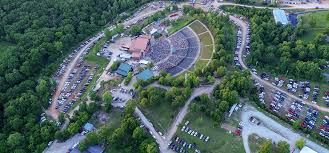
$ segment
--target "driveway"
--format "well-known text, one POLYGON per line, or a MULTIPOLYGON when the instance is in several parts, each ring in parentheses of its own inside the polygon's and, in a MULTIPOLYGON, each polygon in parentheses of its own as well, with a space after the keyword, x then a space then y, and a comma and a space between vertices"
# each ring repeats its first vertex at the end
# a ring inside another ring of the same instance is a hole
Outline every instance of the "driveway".
MULTIPOLYGON (((271 118, 260 112, 253 107, 248 105, 245 105, 241 114, 241 119, 244 124, 242 131, 242 135, 244 146, 246 153, 250 153, 248 138, 251 134, 256 134, 261 137, 268 138, 277 143, 281 140, 286 141, 290 144, 291 148, 289 149, 293 150, 294 149, 294 145, 296 140, 302 137, 301 135, 286 127, 277 122, 271 118), (249 117, 254 117, 260 120, 261 124, 259 125, 249 122, 249 117)), ((327 149, 313 142, 308 139, 303 137, 305 139, 306 143, 305 145, 320 153, 322 153, 329 152, 327 149)))
POLYGON ((80 142, 81 140, 85 139, 85 136, 80 134, 81 133, 79 133, 75 135, 66 141, 64 142, 58 143, 60 142, 55 141, 49 148, 44 151, 44 153, 65 153, 76 144, 80 142))

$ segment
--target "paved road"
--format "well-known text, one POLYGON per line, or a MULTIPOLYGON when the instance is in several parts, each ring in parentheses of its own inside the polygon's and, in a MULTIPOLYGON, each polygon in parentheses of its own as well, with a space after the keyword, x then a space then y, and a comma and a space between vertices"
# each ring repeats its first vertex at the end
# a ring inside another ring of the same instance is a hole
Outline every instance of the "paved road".
POLYGON ((85 139, 85 136, 80 134, 81 133, 79 133, 75 135, 71 138, 64 142, 58 143, 60 142, 55 141, 48 149, 45 149, 44 153, 65 153, 77 143, 78 143, 82 140, 85 139))
POLYGON ((213 85, 203 86, 200 87, 195 89, 188 100, 180 111, 176 117, 174 121, 171 125, 169 129, 165 135, 167 144, 171 139, 172 139, 177 130, 179 124, 181 123, 188 112, 188 108, 190 104, 193 100, 196 97, 201 95, 205 93, 208 94, 210 94, 213 90, 218 83, 219 85, 219 80, 216 80, 216 81, 213 85))
POLYGON ((258 6, 248 5, 232 3, 228 2, 219 2, 215 1, 211 4, 216 7, 226 5, 230 5, 246 7, 255 8, 265 9, 263 8, 274 9, 278 8, 285 9, 315 9, 317 6, 320 9, 328 9, 329 7, 328 1, 327 3, 317 4, 319 3, 298 4, 300 5, 288 5, 281 7, 274 7, 258 6))
POLYGON ((240 49, 238 54, 238 58, 240 63, 243 68, 244 69, 248 70, 251 72, 252 77, 260 83, 269 88, 274 89, 281 92, 286 94, 293 99, 304 102, 304 103, 317 109, 324 112, 329 112, 329 108, 320 106, 313 103, 307 100, 304 100, 278 87, 273 85, 269 82, 262 79, 257 75, 256 75, 250 71, 250 69, 248 68, 244 62, 242 55, 245 48, 246 43, 247 31, 247 24, 242 20, 233 16, 230 16, 230 19, 234 21, 241 27, 242 31, 242 41, 240 49))
POLYGON ((135 109, 135 114, 137 114, 140 118, 142 122, 156 140, 156 141, 159 145, 160 149, 159 147, 161 153, 171 153, 174 151, 169 150, 167 146, 167 144, 163 138, 159 134, 155 129, 152 123, 148 121, 148 120, 144 115, 139 109, 137 106, 135 109))
POLYGON ((46 112, 46 113, 52 117, 52 118, 57 119, 59 112, 55 109, 57 102, 57 100, 65 83, 68 79, 69 75, 74 68, 82 54, 86 51, 88 47, 92 46, 94 42, 97 42, 100 38, 104 36, 104 34, 105 33, 101 32, 84 46, 79 51, 74 58, 68 65, 57 86, 56 91, 52 98, 52 102, 53 101, 51 105, 46 112))
MULTIPOLYGON (((244 121, 244 126, 242 132, 242 136, 244 145, 246 152, 246 153, 250 153, 250 150, 248 140, 248 136, 254 133, 262 137, 269 138, 276 142, 276 143, 280 141, 280 140, 287 141, 290 145, 292 150, 294 149, 294 145, 296 140, 302 137, 301 135, 286 127, 285 127, 269 117, 268 117, 251 106, 246 105, 243 109, 242 113, 241 114, 241 119, 243 123, 244 121), (252 116, 260 120, 261 124, 259 125, 249 122, 249 118, 252 117, 252 116)), ((307 146, 320 153, 322 153, 329 152, 327 149, 313 142, 308 139, 304 138, 306 142, 306 146, 307 146)))

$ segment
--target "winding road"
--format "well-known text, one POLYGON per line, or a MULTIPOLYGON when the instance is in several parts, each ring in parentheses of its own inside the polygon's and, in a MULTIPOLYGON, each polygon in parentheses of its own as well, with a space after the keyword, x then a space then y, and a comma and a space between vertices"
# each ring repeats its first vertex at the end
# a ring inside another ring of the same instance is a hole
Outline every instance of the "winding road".
POLYGON ((260 83, 264 85, 264 87, 270 88, 281 92, 284 93, 290 97, 295 100, 301 101, 308 105, 313 107, 323 112, 329 112, 329 108, 320 106, 313 103, 307 100, 304 100, 298 97, 293 94, 286 91, 278 87, 273 85, 269 82, 262 79, 257 75, 251 72, 251 71, 246 65, 244 62, 243 57, 243 52, 245 48, 246 45, 247 31, 248 26, 247 23, 242 20, 239 19, 239 18, 232 16, 230 16, 230 19, 236 22, 238 25, 242 30, 242 41, 241 46, 238 53, 238 58, 241 65, 243 69, 250 71, 253 79, 257 80, 260 83))

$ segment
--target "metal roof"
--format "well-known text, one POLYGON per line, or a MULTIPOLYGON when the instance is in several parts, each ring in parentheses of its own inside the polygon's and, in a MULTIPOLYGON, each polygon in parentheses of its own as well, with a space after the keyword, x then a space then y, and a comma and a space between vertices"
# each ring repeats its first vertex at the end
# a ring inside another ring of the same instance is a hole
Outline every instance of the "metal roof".
POLYGON ((132 67, 128 64, 124 63, 121 63, 117 71, 115 72, 117 73, 124 76, 127 76, 129 71, 130 71, 132 67))
POLYGON ((274 18, 276 23, 280 23, 284 25, 287 25, 288 24, 288 20, 284 10, 280 9, 274 9, 273 12, 274 18))
POLYGON ((154 74, 153 73, 150 69, 147 69, 141 72, 137 75, 137 79, 141 79, 144 80, 144 81, 149 79, 153 77, 154 74))

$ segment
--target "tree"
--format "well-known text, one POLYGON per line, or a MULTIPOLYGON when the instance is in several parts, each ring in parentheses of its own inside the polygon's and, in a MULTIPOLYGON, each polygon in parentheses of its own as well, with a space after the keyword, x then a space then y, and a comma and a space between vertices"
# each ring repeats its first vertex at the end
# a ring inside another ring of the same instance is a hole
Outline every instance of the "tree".
POLYGON ((279 141, 278 146, 277 144, 278 148, 278 153, 290 153, 290 145, 285 141, 279 141))
POLYGON ((104 103, 111 103, 113 98, 112 95, 109 91, 105 91, 103 94, 103 99, 104 103))
POLYGON ((9 135, 9 137, 7 139, 7 145, 11 147, 12 148, 21 147, 22 143, 23 145, 24 139, 24 138, 21 134, 21 133, 16 132, 14 133, 9 135))
POLYGON ((263 142, 260 147, 258 151, 258 153, 271 153, 272 149, 273 146, 271 141, 267 140, 263 142))
POLYGON ((296 140, 295 145, 297 148, 302 149, 303 148, 305 144, 305 140, 302 138, 298 138, 300 139, 296 140))

